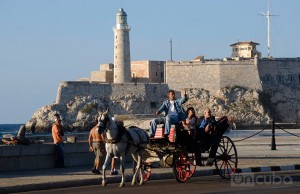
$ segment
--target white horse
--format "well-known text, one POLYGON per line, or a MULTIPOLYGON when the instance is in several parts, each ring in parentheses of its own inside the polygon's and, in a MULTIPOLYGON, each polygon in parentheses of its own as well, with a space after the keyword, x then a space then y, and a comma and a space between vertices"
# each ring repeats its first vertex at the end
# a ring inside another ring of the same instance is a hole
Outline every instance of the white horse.
POLYGON ((120 161, 120 169, 122 177, 121 184, 118 186, 123 187, 125 186, 125 177, 124 172, 125 154, 131 154, 134 160, 136 161, 137 165, 133 175, 132 183, 130 184, 135 185, 137 173, 141 172, 140 180, 139 184, 142 185, 144 182, 144 172, 142 168, 142 153, 149 142, 149 138, 147 133, 143 130, 139 128, 135 127, 127 129, 123 128, 123 130, 116 125, 115 121, 113 121, 111 116, 107 113, 109 112, 107 111, 99 115, 98 122, 98 131, 100 134, 103 133, 105 138, 106 158, 102 168, 103 172, 102 179, 102 186, 106 186, 107 182, 106 181, 106 176, 105 172, 107 165, 111 160, 113 156, 119 157, 120 161))

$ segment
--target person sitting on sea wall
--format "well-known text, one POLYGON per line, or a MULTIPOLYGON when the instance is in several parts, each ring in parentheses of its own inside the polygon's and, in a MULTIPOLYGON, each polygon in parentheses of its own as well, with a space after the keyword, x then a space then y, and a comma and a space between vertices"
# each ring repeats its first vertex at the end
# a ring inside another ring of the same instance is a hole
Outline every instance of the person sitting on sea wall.
POLYGON ((18 145, 16 144, 23 145, 28 145, 32 143, 34 143, 34 142, 30 140, 25 138, 25 134, 26 130, 25 125, 21 125, 18 132, 17 137, 11 135, 9 138, 2 138, 2 142, 7 145, 18 145))
POLYGON ((12 136, 9 138, 2 138, 2 142, 6 145, 17 145, 18 144, 18 140, 16 139, 14 139, 16 138, 12 136))

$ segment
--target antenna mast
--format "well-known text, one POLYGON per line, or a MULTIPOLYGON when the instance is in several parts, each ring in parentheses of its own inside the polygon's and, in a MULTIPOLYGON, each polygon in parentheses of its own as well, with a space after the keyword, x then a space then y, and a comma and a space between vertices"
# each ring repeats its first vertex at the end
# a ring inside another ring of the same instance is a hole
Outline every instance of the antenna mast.
POLYGON ((277 16, 275 15, 271 15, 270 12, 270 2, 271 1, 267 0, 267 12, 265 13, 262 12, 261 11, 262 15, 267 17, 268 29, 267 28, 268 34, 268 39, 267 37, 268 41, 268 58, 271 58, 270 49, 271 51, 270 40, 270 30, 271 32, 270 27, 270 20, 271 16, 277 16))
POLYGON ((172 58, 172 37, 170 40, 170 60, 173 61, 172 58))
POLYGON ((270 10, 269 12, 270 8, 269 10, 270 6, 269 8, 270 3, 269 0, 267 2, 267 11, 266 15, 268 23, 268 58, 270 58, 271 57, 270 52, 270 10))

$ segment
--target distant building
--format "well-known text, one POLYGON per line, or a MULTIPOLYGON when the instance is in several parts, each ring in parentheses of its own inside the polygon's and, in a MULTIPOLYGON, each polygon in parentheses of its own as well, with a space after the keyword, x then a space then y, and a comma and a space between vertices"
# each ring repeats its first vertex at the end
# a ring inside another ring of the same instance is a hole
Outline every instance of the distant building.
POLYGON ((258 58, 261 58, 261 54, 260 52, 256 50, 256 46, 260 44, 251 41, 249 42, 238 42, 230 45, 232 48, 232 53, 231 57, 234 58, 254 58, 256 54, 258 58))
POLYGON ((200 61, 204 62, 205 61, 204 56, 198 56, 191 61, 200 61))
POLYGON ((91 77, 90 81, 94 81, 108 83, 113 83, 114 79, 113 74, 114 76, 113 66, 114 65, 110 63, 108 64, 102 64, 100 65, 100 69, 99 71, 95 71, 91 72, 91 77))
POLYGON ((163 83, 164 81, 164 75, 165 77, 164 71, 165 65, 165 61, 154 61, 149 60, 145 61, 132 61, 131 64, 131 77, 133 82, 153 83, 163 83))
MULTIPOLYGON (((147 60, 145 61, 131 61, 131 75, 130 77, 131 81, 129 82, 150 83, 163 83, 164 81, 165 76, 164 71, 166 61, 155 61, 147 60)), ((101 64, 100 66, 100 70, 91 72, 91 76, 88 80, 88 78, 83 78, 79 80, 82 81, 90 81, 108 83, 114 83, 114 64, 110 63, 108 64, 101 64)))

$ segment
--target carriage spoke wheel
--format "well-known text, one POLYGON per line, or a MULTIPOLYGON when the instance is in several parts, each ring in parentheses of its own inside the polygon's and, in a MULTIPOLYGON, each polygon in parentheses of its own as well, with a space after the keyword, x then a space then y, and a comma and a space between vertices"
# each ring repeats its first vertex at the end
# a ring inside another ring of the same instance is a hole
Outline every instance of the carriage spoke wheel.
POLYGON ((194 158, 195 157, 189 157, 186 153, 182 152, 179 153, 174 155, 173 170, 173 172, 177 181, 181 183, 183 183, 187 181, 194 173, 196 168, 196 164, 194 158))
POLYGON ((219 146, 216 154, 215 165, 217 171, 221 177, 226 179, 230 179, 231 177, 237 170, 238 159, 237 152, 236 148, 233 142, 229 137, 225 136, 223 136, 219 144, 219 146))
MULTIPOLYGON (((144 182, 148 181, 151 175, 151 167, 150 163, 148 163, 144 161, 142 161, 142 169, 144 172, 144 182)), ((139 182, 142 174, 140 171, 137 175, 137 179, 139 182)))
POLYGON ((194 153, 190 153, 189 155, 190 167, 190 175, 189 177, 190 179, 195 172, 196 168, 197 165, 196 164, 195 154, 194 153))

